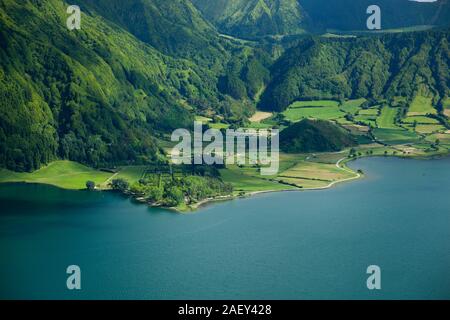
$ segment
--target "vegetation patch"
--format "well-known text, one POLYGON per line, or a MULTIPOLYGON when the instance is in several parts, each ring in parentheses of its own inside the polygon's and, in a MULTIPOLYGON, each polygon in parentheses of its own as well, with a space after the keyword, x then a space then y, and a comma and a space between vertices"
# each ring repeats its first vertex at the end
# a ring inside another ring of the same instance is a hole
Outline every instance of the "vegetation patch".
POLYGON ((360 111, 361 106, 367 101, 365 98, 350 100, 343 102, 342 105, 341 104, 340 109, 346 113, 355 114, 359 111, 360 111))
POLYGON ((376 138, 380 142, 393 145, 394 144, 402 144, 410 142, 415 142, 421 138, 415 133, 404 129, 390 129, 376 128, 373 130, 373 134, 376 138))
POLYGON ((86 181, 92 181, 99 185, 107 181, 113 174, 109 172, 104 172, 93 169, 72 161, 55 161, 44 167, 31 173, 20 173, 14 172, 4 169, 0 170, 0 182, 16 182, 37 183, 53 185, 62 188, 79 190, 86 189, 86 181))
POLYGON ((432 102, 432 98, 427 97, 419 95, 417 95, 413 100, 411 104, 408 112, 408 116, 418 116, 430 114, 436 114, 437 110, 433 107, 432 102))
POLYGON ((398 113, 398 108, 393 108, 388 106, 384 106, 381 111, 381 115, 377 118, 377 125, 379 128, 390 129, 394 129, 399 127, 395 124, 395 120, 398 113))
POLYGON ((280 148, 285 152, 291 153, 314 152, 337 151, 347 147, 356 145, 356 139, 348 131, 329 121, 317 120, 310 120, 306 119, 294 124, 284 130, 280 134, 280 148))

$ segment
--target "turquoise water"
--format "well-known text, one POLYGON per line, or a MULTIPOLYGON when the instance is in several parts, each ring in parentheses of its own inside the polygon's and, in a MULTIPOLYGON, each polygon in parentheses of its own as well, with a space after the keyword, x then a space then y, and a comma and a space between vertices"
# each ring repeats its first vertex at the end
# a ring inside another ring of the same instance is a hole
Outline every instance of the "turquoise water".
POLYGON ((193 214, 182 215, 137 204, 117 194, 67 191, 40 185, 0 185, 0 298, 63 299, 137 298, 152 299, 416 299, 450 299, 450 159, 426 161, 383 158, 372 158, 358 161, 350 165, 367 173, 366 179, 339 185, 331 190, 269 194, 211 205, 193 214), (380 265, 382 272, 382 291, 369 291, 366 287, 366 268, 370 265, 380 265), (81 266, 82 291, 66 290, 66 267, 74 264, 81 266))

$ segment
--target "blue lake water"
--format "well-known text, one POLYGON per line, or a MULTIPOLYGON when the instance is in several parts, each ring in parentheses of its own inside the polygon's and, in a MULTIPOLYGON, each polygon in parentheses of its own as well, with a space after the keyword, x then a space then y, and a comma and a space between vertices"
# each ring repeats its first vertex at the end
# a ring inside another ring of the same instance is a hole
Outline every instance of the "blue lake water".
POLYGON ((365 170, 366 178, 322 191, 276 193, 210 205, 192 214, 178 214, 137 204, 117 194, 60 190, 49 186, 16 184, 0 185, 0 298, 5 299, 238 299, 450 299, 450 159, 432 160, 405 160, 389 158, 372 158, 359 160, 351 164, 352 168, 365 170), (66 268, 70 265, 80 265, 82 291, 69 291, 66 287, 66 268), (370 292, 366 286, 368 265, 378 265, 381 269, 382 290, 370 292))

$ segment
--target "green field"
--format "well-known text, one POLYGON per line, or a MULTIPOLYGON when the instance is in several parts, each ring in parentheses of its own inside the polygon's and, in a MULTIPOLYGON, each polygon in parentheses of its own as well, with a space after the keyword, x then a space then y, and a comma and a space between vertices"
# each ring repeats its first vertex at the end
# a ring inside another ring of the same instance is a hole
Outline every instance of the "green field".
POLYGON ((220 130, 224 129, 228 129, 230 126, 229 124, 221 123, 209 123, 209 127, 212 129, 220 130))
POLYGON ((277 191, 294 189, 296 188, 276 182, 269 181, 257 176, 250 175, 244 174, 240 168, 236 167, 231 167, 229 168, 220 170, 221 177, 223 181, 232 184, 236 192, 247 192, 270 191, 277 191))
POLYGON ((381 142, 388 144, 404 144, 410 142, 414 142, 420 139, 418 135, 413 132, 407 130, 401 129, 389 129, 377 128, 373 130, 374 136, 381 142))
POLYGON ((346 113, 355 114, 360 110, 361 105, 365 102, 366 102, 366 99, 362 98, 361 99, 349 100, 343 103, 340 107, 340 109, 346 113))
POLYGON ((418 95, 414 99, 411 104, 409 109, 408 116, 415 116, 431 114, 436 114, 437 110, 432 106, 432 98, 422 96, 418 95))
POLYGON ((414 116, 412 117, 408 117, 404 119, 403 120, 404 123, 408 123, 411 124, 415 122, 417 122, 417 124, 439 124, 439 121, 435 119, 427 117, 421 116, 414 116))
POLYGON ((313 100, 311 101, 299 101, 295 102, 288 107, 290 108, 294 108, 313 107, 337 107, 339 106, 339 102, 332 100, 313 100))
POLYGON ((372 108, 368 109, 363 109, 359 110, 358 114, 360 115, 377 116, 379 115, 379 111, 380 112, 378 108, 372 108))
POLYGON ((310 118, 327 120, 331 120, 341 118, 346 114, 339 109, 339 103, 336 101, 322 100, 324 101, 302 101, 293 103, 287 110, 283 112, 283 113, 287 120, 294 122, 300 121, 305 118, 310 118))
POLYGON ((139 181, 144 175, 144 171, 145 173, 146 166, 126 166, 128 167, 123 167, 115 176, 114 174, 114 179, 118 178, 126 180, 130 183, 133 183, 139 181))
POLYGON ((377 118, 377 125, 379 128, 390 129, 398 128, 395 123, 395 119, 398 111, 398 109, 389 107, 388 106, 384 106, 381 111, 381 115, 377 118))
POLYGON ((424 125, 420 124, 415 127, 415 131, 422 134, 428 134, 445 131, 445 127, 439 124, 426 124, 424 125))
POLYGON ((367 126, 369 126, 376 127, 377 125, 376 120, 376 116, 363 115, 359 115, 354 118, 356 122, 358 122, 362 123, 367 126))
POLYGON ((112 176, 112 173, 98 171, 75 162, 67 161, 56 161, 32 173, 18 173, 3 169, 0 172, 0 182, 16 182, 39 183, 53 185, 61 188, 70 189, 85 189, 87 180, 94 181, 97 185, 104 183, 108 178, 112 176))

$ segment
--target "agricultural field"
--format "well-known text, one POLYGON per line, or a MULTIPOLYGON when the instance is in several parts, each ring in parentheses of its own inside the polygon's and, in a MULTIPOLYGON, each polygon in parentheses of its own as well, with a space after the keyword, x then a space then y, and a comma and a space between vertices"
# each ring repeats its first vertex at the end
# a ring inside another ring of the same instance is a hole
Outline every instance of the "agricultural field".
POLYGON ((291 186, 281 184, 277 182, 273 182, 263 178, 262 176, 251 175, 243 173, 241 169, 236 166, 232 166, 226 169, 220 169, 221 178, 224 182, 232 184, 235 192, 247 192, 270 191, 278 191, 294 189, 296 188, 291 186))
POLYGON ((377 128, 372 131, 377 140, 383 143, 392 145, 397 144, 401 144, 418 141, 421 138, 415 133, 407 130, 401 129, 389 129, 377 128))
POLYGON ((408 112, 408 116, 423 116, 429 114, 436 114, 437 110, 433 107, 432 102, 432 98, 422 96, 418 95, 414 99, 411 104, 408 112))
POLYGON ((3 169, 0 172, 0 182, 15 182, 38 183, 53 185, 61 188, 79 190, 86 189, 86 182, 90 180, 95 182, 98 185, 102 184, 108 180, 113 174, 96 170, 75 162, 62 160, 50 163, 49 165, 38 170, 32 173, 18 173, 3 169))
POLYGON ((360 115, 377 116, 378 116, 380 112, 378 108, 372 108, 368 109, 360 109, 358 113, 360 115))
POLYGON ((365 126, 369 126, 376 127, 377 125, 376 118, 377 120, 376 116, 364 115, 357 115, 354 119, 356 122, 364 124, 365 126))
POLYGON ((260 122, 269 118, 272 117, 273 113, 269 112, 264 112, 258 111, 250 118, 249 119, 250 122, 255 123, 260 123, 260 122))
POLYGON ((360 109, 361 105, 365 102, 366 102, 366 99, 362 98, 361 99, 349 100, 343 103, 340 107, 340 109, 346 113, 349 113, 355 115, 360 109))
POLYGON ((213 119, 207 117, 201 116, 196 116, 195 119, 197 122, 201 122, 203 125, 207 126, 212 129, 222 130, 223 129, 228 129, 230 125, 225 123, 219 122, 214 122, 213 119))
POLYGON ((404 119, 403 118, 403 122, 408 124, 412 124, 416 122, 418 124, 439 124, 439 121, 435 119, 427 117, 421 116, 416 116, 412 117, 408 117, 404 119))
POLYGON ((127 181, 131 184, 140 180, 144 175, 146 168, 146 166, 128 166, 121 168, 119 172, 112 177, 115 179, 123 179, 127 181))
POLYGON ((435 143, 438 139, 441 146, 445 146, 448 148, 450 148, 450 132, 448 133, 441 133, 429 135, 430 136, 426 137, 426 140, 431 143, 435 143))
POLYGON ((381 115, 377 118, 376 122, 378 127, 380 128, 389 129, 393 129, 398 128, 396 124, 395 123, 395 119, 397 115, 398 111, 398 109, 396 108, 392 108, 388 106, 384 106, 381 111, 381 115))
POLYGON ((312 100, 310 101, 298 101, 293 103, 290 107, 290 108, 294 108, 313 107, 337 107, 339 106, 339 102, 332 100, 312 100))
MULTIPOLYGON (((422 125, 424 124, 420 124, 415 127, 415 130, 415 131, 421 134, 428 134, 445 131, 445 127, 439 124, 428 124, 422 125)), ((413 130, 414 130, 413 126, 409 127, 413 130)))
POLYGON ((250 166, 239 167, 237 166, 229 166, 225 169, 220 170, 221 176, 224 181, 232 184, 237 192, 246 192, 280 190, 319 188, 327 187, 332 183, 341 180, 353 178, 357 175, 349 170, 336 167, 336 162, 348 155, 348 151, 340 153, 321 153, 316 155, 292 154, 280 153, 280 169, 278 175, 266 177, 260 175, 258 169, 250 166))
POLYGON ((331 120, 341 118, 346 114, 339 109, 339 103, 336 101, 331 101, 325 100, 323 101, 302 101, 293 103, 283 114, 286 118, 288 120, 292 122, 297 122, 305 118, 309 118, 327 120, 331 120))
POLYGON ((450 98, 445 98, 447 99, 444 99, 443 103, 444 113, 447 117, 450 117, 450 98))
POLYGON ((220 123, 220 122, 218 123, 209 123, 209 128, 218 130, 227 129, 231 126, 230 125, 225 123, 220 123))

